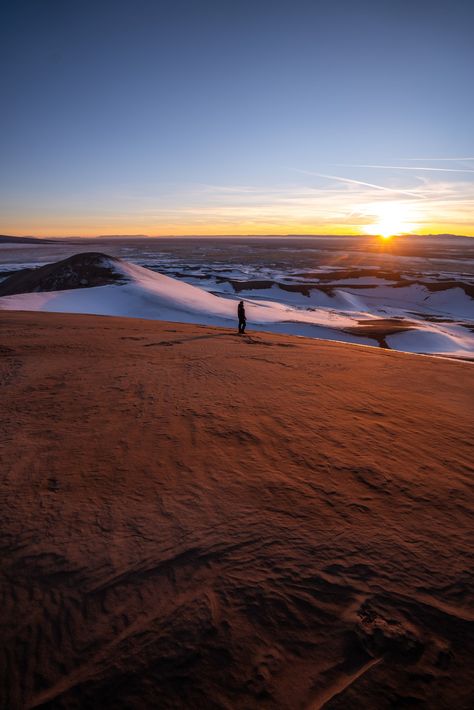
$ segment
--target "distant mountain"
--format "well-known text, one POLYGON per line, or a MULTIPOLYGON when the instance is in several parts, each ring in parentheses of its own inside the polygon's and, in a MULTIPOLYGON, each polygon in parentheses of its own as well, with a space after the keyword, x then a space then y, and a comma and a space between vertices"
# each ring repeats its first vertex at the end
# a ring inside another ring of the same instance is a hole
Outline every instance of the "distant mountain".
POLYGON ((11 244, 20 243, 51 243, 57 240, 39 238, 31 237, 21 237, 5 235, 0 235, 0 243, 13 243, 11 244))
MULTIPOLYGON (((472 237, 465 235, 459 235, 447 233, 443 233, 445 234, 429 234, 424 236, 431 237, 439 238, 452 239, 474 239, 474 237, 472 237)), ((413 235, 416 236, 418 235, 413 235)))
MULTIPOLYGON (((61 240, 69 242, 96 241, 121 240, 149 239, 153 238, 148 235, 142 234, 104 234, 106 235, 80 236, 71 236, 65 235, 61 237, 61 240)), ((57 241, 56 239, 53 241, 57 241)))
POLYGON ((89 237, 89 239, 148 239, 151 237, 147 234, 98 234, 97 237, 89 237))

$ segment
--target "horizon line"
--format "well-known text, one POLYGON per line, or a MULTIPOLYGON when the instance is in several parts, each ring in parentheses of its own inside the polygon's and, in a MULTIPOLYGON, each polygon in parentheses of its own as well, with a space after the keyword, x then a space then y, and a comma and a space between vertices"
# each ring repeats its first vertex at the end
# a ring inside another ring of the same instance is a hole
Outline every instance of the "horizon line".
MULTIPOLYGON (((0 234, 0 238, 46 240, 68 240, 79 239, 83 240, 116 239, 211 239, 232 238, 236 239, 249 238, 291 238, 295 237, 304 238, 364 238, 381 237, 376 233, 347 233, 339 234, 317 233, 312 234, 292 232, 293 233, 273 233, 257 234, 253 233, 243 234, 163 234, 159 235, 141 234, 107 234, 85 235, 33 235, 23 234, 19 235, 7 234, 0 234)), ((402 232, 404 233, 393 234, 392 237, 451 237, 474 238, 474 235, 452 233, 454 232, 431 232, 427 233, 413 232, 402 232)))

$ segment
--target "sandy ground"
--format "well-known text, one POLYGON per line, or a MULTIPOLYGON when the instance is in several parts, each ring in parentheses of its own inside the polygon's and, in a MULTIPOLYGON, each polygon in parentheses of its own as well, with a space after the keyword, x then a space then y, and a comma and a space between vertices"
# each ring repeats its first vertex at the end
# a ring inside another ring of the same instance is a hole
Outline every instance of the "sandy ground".
POLYGON ((2 574, 0 580, 0 692, 2 708, 227 708, 278 708, 289 710, 392 708, 467 709, 473 705, 474 609, 472 603, 472 548, 474 368, 471 364, 336 343, 254 333, 242 338, 223 329, 147 321, 58 314, 3 312, 0 316, 2 574))

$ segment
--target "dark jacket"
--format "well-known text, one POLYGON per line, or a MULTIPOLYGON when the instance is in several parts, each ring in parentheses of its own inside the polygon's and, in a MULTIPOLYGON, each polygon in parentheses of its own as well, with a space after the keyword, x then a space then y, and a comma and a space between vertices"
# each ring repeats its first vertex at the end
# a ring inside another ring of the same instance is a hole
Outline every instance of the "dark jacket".
POLYGON ((238 315, 239 321, 245 321, 246 319, 245 309, 243 304, 241 303, 239 303, 238 308, 238 315))

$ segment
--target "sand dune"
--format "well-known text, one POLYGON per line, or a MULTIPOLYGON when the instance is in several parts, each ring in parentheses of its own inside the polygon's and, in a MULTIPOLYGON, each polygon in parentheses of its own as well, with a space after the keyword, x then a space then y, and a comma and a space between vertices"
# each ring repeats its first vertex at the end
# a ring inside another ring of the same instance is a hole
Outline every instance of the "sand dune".
POLYGON ((470 364, 342 344, 264 334, 241 337, 221 328, 128 319, 61 314, 1 312, 2 546, 0 668, 1 708, 196 708, 312 710, 418 708, 468 710, 473 700, 474 609, 472 602, 472 546, 474 371, 470 364))

